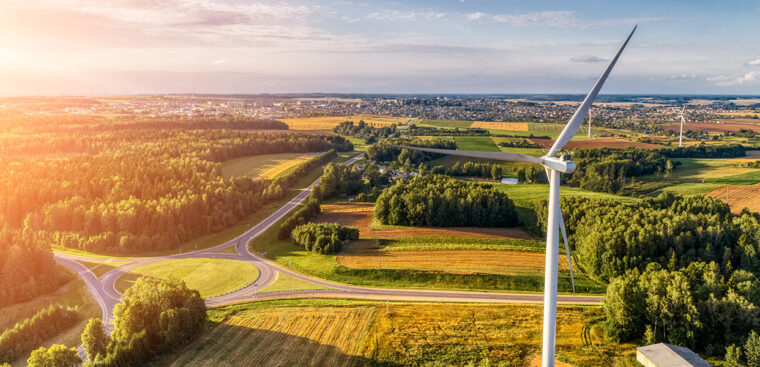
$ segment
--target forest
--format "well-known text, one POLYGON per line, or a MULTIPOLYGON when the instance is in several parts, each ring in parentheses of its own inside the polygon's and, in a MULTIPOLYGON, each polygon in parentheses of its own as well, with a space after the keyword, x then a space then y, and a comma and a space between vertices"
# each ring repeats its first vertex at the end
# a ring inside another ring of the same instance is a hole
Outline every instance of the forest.
POLYGON ((415 167, 421 163, 442 157, 443 155, 439 154, 423 152, 415 150, 401 149, 393 147, 392 145, 403 145, 442 149, 456 149, 456 145, 454 141, 449 139, 436 138, 432 139, 387 139, 370 146, 367 151, 367 157, 371 160, 378 162, 391 162, 391 166, 415 167))
MULTIPOLYGON (((609 284, 604 305, 607 334, 617 340, 641 339, 643 343, 664 342, 686 346, 709 355, 722 356, 730 345, 741 346, 745 344, 751 331, 760 327, 760 245, 760 216, 750 213, 732 214, 724 202, 704 196, 683 197, 671 194, 663 194, 655 198, 647 198, 632 204, 582 198, 562 198, 561 203, 571 245, 587 273, 593 277, 609 284)), ((539 229, 546 224, 545 202, 537 210, 539 229)))
POLYGON ((133 254, 171 249, 186 241, 224 229, 257 210, 270 201, 282 197, 288 188, 309 171, 335 158, 335 151, 353 150, 353 146, 346 138, 269 131, 256 133, 231 130, 191 130, 187 128, 225 126, 243 128, 281 129, 280 123, 267 120, 227 119, 160 119, 114 120, 91 116, 31 116, 10 118, 3 116, 0 120, 0 186, 0 267, 0 307, 25 301, 55 291, 71 279, 68 273, 59 269, 53 259, 51 246, 111 254, 133 254), (219 163, 236 157, 284 152, 327 152, 298 165, 286 175, 272 181, 240 177, 223 179, 219 163), (123 128, 131 124, 164 128, 123 128))
POLYGON ((478 128, 442 128, 436 127, 418 126, 414 124, 410 124, 408 128, 403 132, 412 136, 485 136, 489 135, 489 130, 478 128))
MULTIPOLYGON (((172 130, 168 131, 130 131, 125 134, 138 135, 138 139, 122 143, 121 148, 92 155, 77 155, 62 159, 9 158, 0 160, 6 174, 0 178, 0 189, 9 194, 0 198, 0 226, 10 231, 27 231, 28 241, 95 252, 124 254, 168 249, 199 236, 224 229, 273 199, 279 198, 294 180, 287 177, 273 181, 239 177, 224 180, 221 176, 219 162, 241 156, 288 152, 307 152, 351 149, 350 143, 339 137, 291 134, 259 134, 220 130, 187 131, 172 130)), ((325 157, 316 157, 306 168, 312 168, 325 163, 325 157)), ((302 169, 294 171, 295 175, 303 175, 302 169)))
POLYGON ((416 177, 406 182, 398 180, 391 186, 383 191, 377 199, 375 216, 381 223, 395 225, 451 227, 456 226, 507 227, 517 226, 518 220, 513 201, 505 194, 486 184, 466 183, 447 176, 430 174, 416 177))

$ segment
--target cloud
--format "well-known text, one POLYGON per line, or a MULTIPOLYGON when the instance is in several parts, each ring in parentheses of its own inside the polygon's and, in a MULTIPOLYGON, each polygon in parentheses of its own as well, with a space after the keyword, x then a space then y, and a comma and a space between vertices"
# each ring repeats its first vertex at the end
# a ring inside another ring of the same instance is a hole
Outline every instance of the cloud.
POLYGON ((470 13, 465 15, 465 19, 469 21, 480 21, 489 19, 496 22, 518 27, 538 26, 557 27, 588 28, 594 28, 606 26, 615 26, 640 24, 649 22, 666 20, 669 18, 653 17, 627 18, 615 18, 596 21, 584 21, 578 18, 574 11, 558 10, 536 12, 519 14, 491 14, 480 12, 470 13))
POLYGON ((225 59, 218 59, 220 60, 213 61, 212 64, 215 65, 223 64, 227 62, 227 60, 225 59))
POLYGON ((605 62, 608 60, 607 59, 595 56, 575 56, 577 57, 572 57, 570 60, 574 62, 583 63, 596 63, 605 62))
POLYGON ((394 10, 388 11, 375 12, 367 15, 367 18, 375 20, 394 21, 400 21, 439 20, 447 17, 447 13, 443 12, 427 11, 401 11, 394 10))
POLYGON ((536 26, 567 27, 579 26, 582 23, 577 19, 572 11, 541 11, 543 12, 538 12, 513 15, 505 14, 492 16, 492 19, 497 22, 507 24, 518 27, 536 26))
POLYGON ((720 75, 707 78, 708 81, 720 86, 730 86, 741 85, 758 81, 760 81, 760 71, 752 71, 740 76, 734 76, 720 75))
POLYGON ((747 65, 753 66, 760 65, 760 59, 755 59, 757 60, 754 60, 747 62, 747 65))
POLYGON ((477 21, 487 17, 488 15, 487 13, 481 12, 477 12, 473 13, 470 13, 465 15, 466 20, 471 21, 477 21))

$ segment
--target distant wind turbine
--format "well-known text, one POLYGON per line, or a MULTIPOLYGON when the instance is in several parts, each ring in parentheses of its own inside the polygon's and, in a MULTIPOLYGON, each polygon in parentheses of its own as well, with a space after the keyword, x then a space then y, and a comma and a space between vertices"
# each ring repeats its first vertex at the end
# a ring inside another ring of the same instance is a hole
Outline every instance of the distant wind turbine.
MULTIPOLYGON (((545 261, 545 276, 542 353, 542 367, 553 367, 555 363, 556 321, 558 268, 559 238, 558 228, 562 231, 569 262, 570 254, 566 237, 565 228, 560 206, 560 173, 573 173, 577 166, 570 160, 568 155, 564 155, 560 158, 556 158, 557 153, 570 141, 579 129, 593 102, 620 56, 634 33, 637 27, 634 28, 610 63, 576 111, 546 155, 542 157, 535 157, 519 153, 509 152, 492 152, 452 150, 396 145, 397 148, 415 150, 433 153, 506 161, 525 162, 543 165, 547 173, 550 187, 548 207, 548 216, 545 261)), ((571 270, 572 277, 572 262, 570 262, 571 270)))
POLYGON ((680 112, 679 116, 681 120, 680 128, 679 143, 679 147, 682 147, 683 133, 683 129, 685 121, 685 118, 683 114, 685 109, 685 105, 684 105, 681 112, 680 112))

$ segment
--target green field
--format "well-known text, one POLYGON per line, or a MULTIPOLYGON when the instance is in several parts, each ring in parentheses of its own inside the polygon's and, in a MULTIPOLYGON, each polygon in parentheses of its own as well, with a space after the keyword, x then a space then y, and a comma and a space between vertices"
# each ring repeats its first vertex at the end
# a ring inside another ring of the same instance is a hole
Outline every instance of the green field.
POLYGON ((204 298, 222 295, 242 288, 254 282, 259 276, 258 269, 251 264, 243 261, 236 260, 205 258, 192 258, 188 259, 177 259, 148 264, 137 268, 119 278, 115 285, 116 289, 122 293, 134 283, 140 276, 146 276, 164 279, 175 277, 185 281, 189 289, 197 289, 204 298))
POLYGON ((258 293, 298 290, 306 290, 329 289, 323 286, 302 280, 283 273, 277 273, 275 281, 263 289, 257 292, 258 293))
MULTIPOLYGON (((540 361, 542 307, 538 305, 504 304, 494 305, 442 303, 380 302, 340 300, 279 300, 255 302, 221 307, 209 310, 211 328, 195 341, 178 352, 160 358, 154 366, 280 365, 285 366, 531 366, 540 361)), ((557 311, 557 359, 561 366, 593 367, 614 365, 628 367, 635 365, 635 344, 619 344, 608 340, 603 336, 602 311, 600 307, 559 305, 557 311)))
POLYGON ((485 151, 497 152, 502 151, 493 141, 490 137, 484 136, 456 136, 455 139, 456 145, 458 150, 485 151))
POLYGON ((472 121, 452 120, 439 120, 421 119, 416 125, 422 126, 426 126, 444 128, 467 128, 472 125, 472 121))
MULTIPOLYGON (((221 163, 222 177, 227 178, 242 176, 257 177, 279 166, 294 160, 298 160, 303 161, 305 153, 282 153, 278 154, 273 154, 249 156, 241 157, 226 161, 221 163)), ((270 179, 275 177, 266 177, 270 179)))

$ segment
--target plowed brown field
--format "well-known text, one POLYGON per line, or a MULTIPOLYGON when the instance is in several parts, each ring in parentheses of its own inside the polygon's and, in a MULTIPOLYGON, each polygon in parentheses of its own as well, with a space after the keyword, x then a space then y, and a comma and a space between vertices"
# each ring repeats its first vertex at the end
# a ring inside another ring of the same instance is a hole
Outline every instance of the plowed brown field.
MULTIPOLYGON (((351 268, 370 269, 407 269, 437 271, 443 271, 449 273, 471 274, 476 273, 514 275, 538 275, 543 274, 545 259, 544 253, 538 252, 505 251, 491 250, 436 250, 414 251, 381 251, 376 240, 362 240, 353 242, 346 246, 337 258, 338 264, 351 268)), ((568 270, 568 264, 562 260, 559 265, 560 270, 568 270)))
MULTIPOLYGON (((744 129, 752 130, 756 132, 760 132, 760 125, 745 123, 729 122, 733 120, 726 120, 726 123, 686 123, 684 126, 684 130, 695 130, 709 132, 722 132, 726 131, 735 132, 744 129)), ((678 131, 680 128, 680 123, 676 124, 672 124, 663 126, 666 130, 678 131)), ((760 120, 753 120, 757 123, 760 124, 760 120)))
POLYGON ((737 186, 727 185, 708 193, 709 196, 720 199, 725 202, 731 207, 731 211, 738 214, 745 207, 754 212, 760 212, 760 184, 749 186, 737 186))
POLYGON ((321 206, 322 213, 315 222, 333 222, 357 227, 362 238, 394 238, 418 236, 457 237, 496 238, 502 238, 506 237, 522 239, 530 239, 527 233, 519 229, 513 228, 454 227, 443 228, 439 227, 411 227, 380 229, 374 229, 372 225, 374 212, 374 204, 354 203, 350 204, 326 204, 321 206))
MULTIPOLYGON (((574 140, 567 143, 566 148, 572 149, 579 148, 599 148, 604 147, 619 148, 633 147, 647 149, 657 149, 663 147, 658 145, 638 142, 634 142, 620 139, 604 138, 599 139, 589 140, 574 140)), ((529 139, 542 147, 548 149, 554 144, 554 139, 539 139, 534 138, 529 139)))

